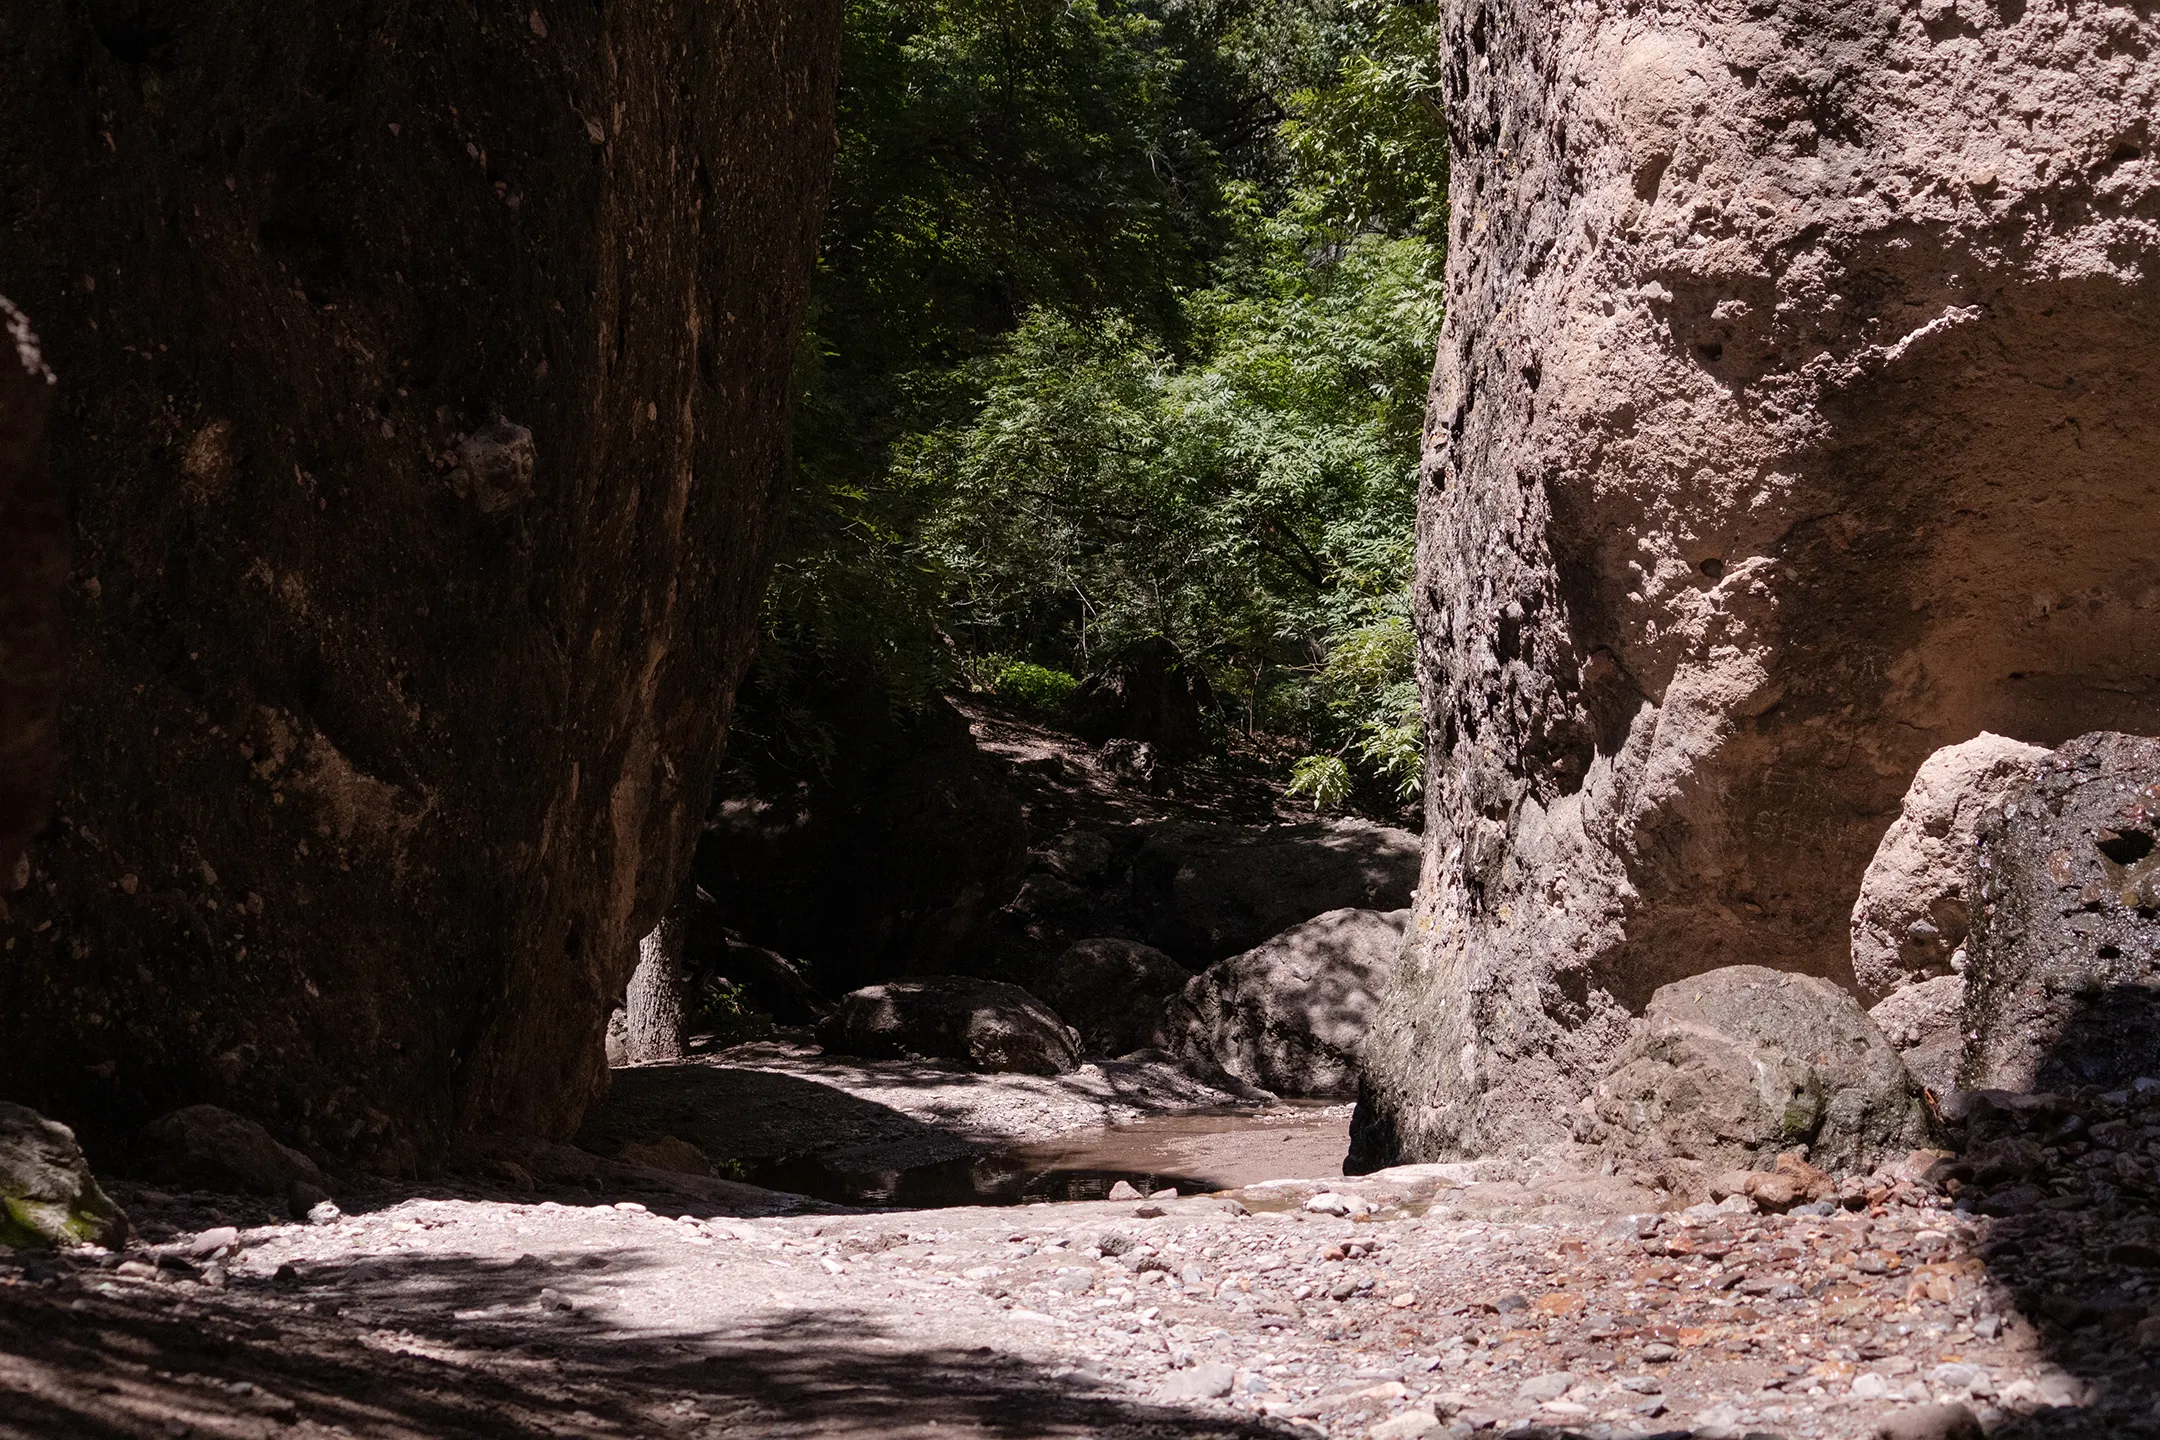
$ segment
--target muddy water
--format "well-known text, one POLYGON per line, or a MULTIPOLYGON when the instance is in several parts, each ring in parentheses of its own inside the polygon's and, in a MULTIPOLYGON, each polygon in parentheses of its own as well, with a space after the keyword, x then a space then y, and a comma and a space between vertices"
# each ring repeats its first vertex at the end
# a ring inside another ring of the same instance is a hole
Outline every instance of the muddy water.
POLYGON ((1147 1193, 1172 1188, 1187 1195, 1237 1187, 1272 1178, 1339 1176, 1348 1141, 1349 1106, 1337 1105, 1158 1117, 1114 1127, 1078 1132, 984 1156, 963 1158, 901 1171, 843 1171, 810 1159, 777 1162, 755 1169, 748 1178, 756 1184, 847 1204, 904 1208, 1019 1204, 1043 1201, 1103 1199, 1120 1179, 1147 1193))

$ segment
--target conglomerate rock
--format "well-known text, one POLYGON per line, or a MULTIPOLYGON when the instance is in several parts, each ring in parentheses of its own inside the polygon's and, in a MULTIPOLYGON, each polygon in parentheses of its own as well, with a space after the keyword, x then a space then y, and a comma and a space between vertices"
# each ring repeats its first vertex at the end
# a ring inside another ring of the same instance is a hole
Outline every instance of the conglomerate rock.
POLYGON ((1363 1162, 1535 1147, 1555 1137, 1660 984, 1740 960, 1852 983, 1848 922, 1863 870, 1923 759, 1983 729, 2042 745, 2098 728, 2160 732, 2160 683, 2150 662, 2160 524, 2149 459, 2160 439, 2160 173, 2149 128, 2160 83, 2160 19, 2142 11, 2039 0, 2008 6, 1839 0, 1691 0, 1654 10, 1597 1, 1447 0, 1445 97, 1452 135, 1448 306, 1429 424, 1415 597, 1432 734, 1424 887, 1412 946, 1369 1041, 1363 1162))
POLYGON ((600 1034, 645 933, 681 883, 755 622, 788 475, 790 372, 833 142, 838 0, 407 6, 160 3, 0 8, 0 272, 62 378, 50 454, 75 524, 60 821, 32 850, 33 887, 9 900, 0 1090, 76 1120, 93 1148, 157 1110, 210 1100, 266 1122, 282 1140, 395 1174, 463 1127, 568 1133, 604 1075, 600 1034))
POLYGON ((2124 1087, 2160 1073, 2160 739, 2098 732, 2067 742, 2035 768, 2028 782, 1980 819, 1973 870, 1979 901, 1970 938, 1961 1081, 1968 1089, 2065 1091, 2079 1086, 2124 1087))

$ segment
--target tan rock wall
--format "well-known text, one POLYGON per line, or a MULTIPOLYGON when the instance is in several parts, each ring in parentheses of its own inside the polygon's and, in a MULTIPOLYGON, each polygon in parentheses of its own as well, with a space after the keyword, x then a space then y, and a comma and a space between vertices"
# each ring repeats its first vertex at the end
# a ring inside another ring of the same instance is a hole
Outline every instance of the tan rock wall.
POLYGON ((2154 620, 2160 619, 2160 367, 2160 159, 2152 154, 2160 22, 2130 7, 2029 3, 1556 4, 1546 0, 1448 0, 1445 33, 1454 159, 1450 303, 1430 417, 1417 601, 1434 742, 1420 934, 1368 1046, 1372 1091, 1360 1131, 1368 1154, 1440 1155, 1527 1146, 1555 1133, 1658 984, 1729 963, 1752 962, 1852 983, 1847 922, 1864 868, 1924 757, 1984 730, 2043 745, 2092 729, 2160 730, 2154 620))

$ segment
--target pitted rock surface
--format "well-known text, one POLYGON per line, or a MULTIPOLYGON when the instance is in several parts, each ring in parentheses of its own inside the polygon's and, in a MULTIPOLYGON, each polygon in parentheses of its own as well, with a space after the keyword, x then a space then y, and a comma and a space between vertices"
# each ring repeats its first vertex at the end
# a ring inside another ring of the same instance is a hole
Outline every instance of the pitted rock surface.
POLYGON ((1694 0, 1661 9, 1527 0, 1451 0, 1443 7, 1451 170, 1448 308, 1429 421, 1416 598, 1433 755, 1418 943, 1367 1047, 1374 1117, 1359 1133, 1412 1159, 1533 1149, 1563 1132, 1569 1108, 1609 1066, 1652 991, 1676 978, 1742 960, 1852 983, 1849 919, 1860 878, 1913 775, 1931 752, 1984 730, 2047 746, 2096 728, 2160 733, 2148 562, 2160 546, 2149 459, 2160 442, 2160 176, 2147 133, 2160 85, 2160 16, 2046 0, 2010 5, 1760 5, 1694 0))
POLYGON ((1975 1089, 2066 1090, 2082 1084, 2114 1089, 2153 1072, 2160 1049, 2160 774, 2160 739, 2101 733, 2080 737, 2062 746, 1979 827, 1976 865, 1982 901, 1971 938, 1965 1023, 1969 1037, 1961 1069, 1964 1084, 1975 1089))
POLYGON ((1338 908, 1293 927, 1244 953, 1219 962, 1191 980, 1164 1006, 1163 1022, 1172 1052, 1279 1095, 1346 1099, 1356 1095, 1359 1059, 1378 993, 1397 961, 1409 912, 1338 908))

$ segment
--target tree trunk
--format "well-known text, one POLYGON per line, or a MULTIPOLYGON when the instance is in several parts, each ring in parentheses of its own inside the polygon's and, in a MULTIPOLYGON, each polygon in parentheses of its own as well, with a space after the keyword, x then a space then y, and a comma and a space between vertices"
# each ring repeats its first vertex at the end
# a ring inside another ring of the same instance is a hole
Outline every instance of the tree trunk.
POLYGON ((683 1057, 685 1034, 685 991, 682 959, 688 928, 686 914, 675 908, 640 942, 638 963, 627 988, 623 1018, 624 1059, 631 1064, 676 1061, 683 1057))

